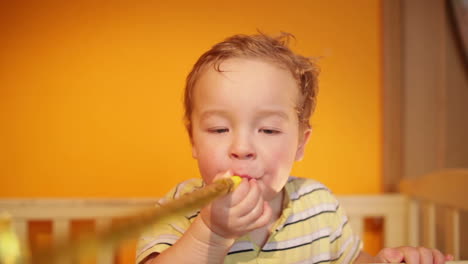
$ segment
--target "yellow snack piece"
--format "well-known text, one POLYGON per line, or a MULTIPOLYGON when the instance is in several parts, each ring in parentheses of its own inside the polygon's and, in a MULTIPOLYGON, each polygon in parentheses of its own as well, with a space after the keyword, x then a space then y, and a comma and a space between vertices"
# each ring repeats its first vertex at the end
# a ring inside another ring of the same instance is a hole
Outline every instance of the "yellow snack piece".
POLYGON ((242 179, 240 176, 232 176, 231 179, 234 183, 234 187, 233 190, 241 183, 242 179))

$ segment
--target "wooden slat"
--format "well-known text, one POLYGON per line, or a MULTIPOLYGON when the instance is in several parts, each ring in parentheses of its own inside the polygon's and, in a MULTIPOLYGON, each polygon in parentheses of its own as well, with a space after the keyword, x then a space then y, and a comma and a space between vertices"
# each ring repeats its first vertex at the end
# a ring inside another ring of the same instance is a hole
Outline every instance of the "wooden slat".
POLYGON ((444 233, 445 235, 444 239, 445 247, 446 251, 454 256, 455 260, 460 258, 460 215, 458 210, 451 208, 445 211, 444 219, 445 217, 445 227, 446 229, 444 233))
POLYGON ((402 217, 401 215, 387 214, 384 218, 384 247, 395 247, 407 244, 407 240, 406 236, 407 230, 406 223, 406 217, 402 217))
POLYGON ((13 219, 13 222, 12 222, 14 230, 22 246, 28 247, 28 223, 26 220, 22 219, 13 219))
POLYGON ((409 203, 409 207, 408 228, 408 245, 411 246, 419 246, 420 244, 420 238, 419 240, 420 234, 419 235, 420 226, 419 216, 420 214, 420 209, 419 202, 416 200, 412 199, 409 203))
MULTIPOLYGON (((52 229, 53 241, 54 245, 59 245, 59 244, 69 240, 70 238, 70 220, 68 219, 60 219, 56 220, 52 220, 52 229)), ((68 264, 72 263, 72 257, 70 256, 62 256, 62 257, 59 261, 59 263, 68 264)))
POLYGON ((53 220, 52 224, 53 232, 53 240, 54 244, 58 244, 64 241, 68 241, 70 237, 70 220, 68 219, 60 219, 56 220, 53 220))
POLYGON ((435 207, 434 203, 426 202, 424 203, 423 203, 421 207, 422 211, 421 210, 422 218, 422 246, 428 247, 431 248, 435 248, 436 246, 436 228, 435 223, 436 219, 435 214, 435 207))
POLYGON ((355 234, 356 234, 360 237, 362 237, 364 233, 364 218, 360 216, 356 215, 350 215, 349 218, 349 222, 355 234))
MULTIPOLYGON (((100 251, 98 253, 98 263, 101 264, 110 264, 114 263, 114 259, 115 255, 114 253, 115 249, 115 246, 111 245, 106 245, 101 247, 100 251)), ((107 229, 111 226, 112 222, 112 219, 108 218, 100 218, 96 220, 96 230, 97 232, 101 232, 107 229)))

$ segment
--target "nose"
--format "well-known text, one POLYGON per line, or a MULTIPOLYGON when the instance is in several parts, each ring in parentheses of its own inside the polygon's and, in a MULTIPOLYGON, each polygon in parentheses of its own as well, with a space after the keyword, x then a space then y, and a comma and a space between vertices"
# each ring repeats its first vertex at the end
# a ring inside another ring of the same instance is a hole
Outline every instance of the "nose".
POLYGON ((231 159, 244 160, 251 160, 255 159, 257 155, 255 149, 255 147, 252 141, 250 136, 246 135, 237 135, 232 142, 229 155, 231 159))

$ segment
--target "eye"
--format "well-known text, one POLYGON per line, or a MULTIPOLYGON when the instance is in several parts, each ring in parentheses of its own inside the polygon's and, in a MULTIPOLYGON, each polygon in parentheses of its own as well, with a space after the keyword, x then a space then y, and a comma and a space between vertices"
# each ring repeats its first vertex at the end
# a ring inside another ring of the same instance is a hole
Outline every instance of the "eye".
POLYGON ((279 130, 273 129, 266 128, 258 130, 262 133, 269 135, 273 135, 281 133, 279 130))
POLYGON ((212 128, 208 130, 210 133, 219 134, 225 133, 229 132, 229 129, 227 128, 212 128))

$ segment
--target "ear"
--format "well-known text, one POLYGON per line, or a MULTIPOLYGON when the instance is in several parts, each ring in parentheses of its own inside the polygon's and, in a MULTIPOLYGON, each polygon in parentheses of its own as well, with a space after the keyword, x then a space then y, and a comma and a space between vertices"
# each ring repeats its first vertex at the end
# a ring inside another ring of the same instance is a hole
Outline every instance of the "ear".
POLYGON ((198 158, 197 149, 195 146, 194 142, 193 144, 193 140, 194 139, 190 138, 190 143, 192 146, 192 158, 196 159, 198 158))
POLYGON ((197 151, 195 146, 192 140, 192 157, 195 159, 197 159, 197 151))
POLYGON ((305 148, 309 140, 311 133, 311 129, 306 129, 301 133, 303 133, 300 138, 299 141, 299 143, 296 152, 295 161, 300 161, 303 159, 305 151, 305 148))

